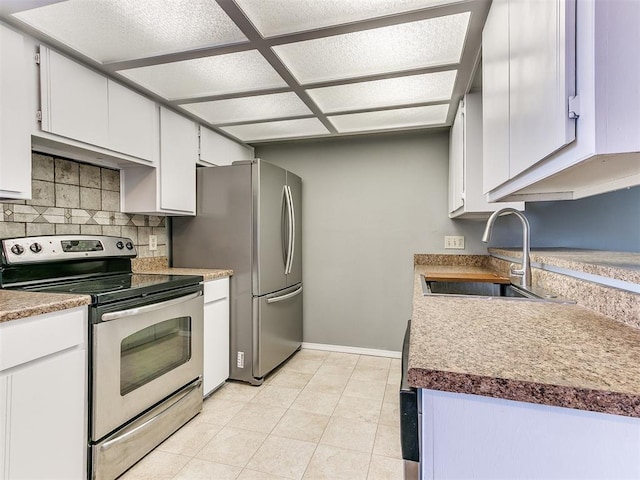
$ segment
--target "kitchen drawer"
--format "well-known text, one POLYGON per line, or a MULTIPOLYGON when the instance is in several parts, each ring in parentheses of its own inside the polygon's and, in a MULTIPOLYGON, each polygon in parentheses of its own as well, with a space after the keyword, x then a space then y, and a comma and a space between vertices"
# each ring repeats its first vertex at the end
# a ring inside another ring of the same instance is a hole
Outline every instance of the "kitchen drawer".
POLYGON ((45 314, 18 320, 0 323, 0 371, 14 367, 78 345, 84 344, 87 320, 87 307, 78 307, 73 309, 45 314))
POLYGON ((204 302, 207 303, 221 299, 229 296, 229 281, 228 276, 227 278, 223 278, 204 282, 204 302))

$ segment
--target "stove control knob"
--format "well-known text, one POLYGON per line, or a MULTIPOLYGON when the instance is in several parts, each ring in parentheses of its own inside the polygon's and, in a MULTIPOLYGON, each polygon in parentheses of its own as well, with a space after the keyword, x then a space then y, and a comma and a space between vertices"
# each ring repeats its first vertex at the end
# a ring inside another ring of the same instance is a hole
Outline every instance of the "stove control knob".
POLYGON ((124 248, 124 243, 122 241, 118 241, 116 244, 116 247, 121 250, 122 249, 124 248))
POLYGON ((20 245, 18 244, 16 244, 11 247, 11 252, 16 255, 20 255, 24 252, 24 248, 20 245))
POLYGON ((38 253, 42 251, 42 246, 38 243, 34 243, 30 245, 30 250, 34 253, 38 253))
POLYGON ((126 243, 126 247, 128 250, 132 250, 134 247, 134 246, 132 242, 128 242, 126 243))

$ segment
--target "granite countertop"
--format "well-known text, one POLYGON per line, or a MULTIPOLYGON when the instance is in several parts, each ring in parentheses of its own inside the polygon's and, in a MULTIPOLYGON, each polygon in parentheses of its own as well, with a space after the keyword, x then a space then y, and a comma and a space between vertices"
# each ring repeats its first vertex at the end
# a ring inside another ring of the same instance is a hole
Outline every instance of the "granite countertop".
MULTIPOLYGON (((57 293, 27 292, 21 291, 0 289, 0 323, 28 317, 91 304, 91 297, 87 295, 81 295, 57 293)), ((132 264, 133 273, 146 274, 199 275, 206 281, 232 276, 233 271, 229 269, 171 268, 167 267, 167 257, 154 257, 150 259, 134 259, 138 262, 132 264)))
POLYGON ((67 309, 91 304, 91 297, 87 295, 52 293, 28 292, 0 289, 0 323, 67 309))
POLYGON ((148 258, 138 258, 132 259, 132 270, 134 273, 153 274, 184 275, 199 275, 203 277, 205 281, 228 277, 233 275, 233 270, 229 269, 215 269, 193 268, 188 268, 168 267, 168 257, 150 257, 148 258))
MULTIPOLYGON (((624 281, 635 283, 640 283, 640 253, 630 252, 621 252, 583 249, 553 248, 538 248, 531 250, 531 261, 546 265, 624 281)), ((490 254, 516 258, 522 258, 522 248, 489 248, 490 254)))
POLYGON ((478 395, 636 417, 640 416, 640 331, 578 305, 499 299, 423 296, 419 275, 447 271, 474 272, 491 270, 483 266, 444 266, 416 264, 415 269, 413 309, 408 374, 410 384, 415 387, 478 395))
POLYGON ((183 268, 166 267, 150 270, 134 270, 134 273, 155 274, 180 275, 199 275, 203 277, 205 281, 228 277, 233 275, 233 270, 227 269, 211 269, 189 268, 183 268))

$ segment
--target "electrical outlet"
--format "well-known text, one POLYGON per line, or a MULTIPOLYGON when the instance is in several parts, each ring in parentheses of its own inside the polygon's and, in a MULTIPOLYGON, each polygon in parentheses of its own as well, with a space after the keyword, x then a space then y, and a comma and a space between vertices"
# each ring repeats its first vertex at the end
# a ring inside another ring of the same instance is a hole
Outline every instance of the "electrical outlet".
POLYGON ((149 235, 149 249, 150 251, 154 251, 157 250, 158 246, 157 245, 157 235, 149 235))
POLYGON ((237 367, 240 368, 244 368, 244 352, 238 351, 237 354, 237 367))
POLYGON ((459 249, 463 250, 465 247, 464 236, 445 236, 444 249, 459 249))

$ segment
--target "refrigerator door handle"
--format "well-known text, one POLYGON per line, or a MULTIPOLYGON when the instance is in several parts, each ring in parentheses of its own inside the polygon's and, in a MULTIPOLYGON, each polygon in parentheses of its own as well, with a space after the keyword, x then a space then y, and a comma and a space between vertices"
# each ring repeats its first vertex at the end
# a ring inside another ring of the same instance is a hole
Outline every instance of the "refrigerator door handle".
POLYGON ((269 298, 266 300, 267 304, 275 303, 289 299, 295 296, 296 296, 302 292, 303 288, 301 285, 300 287, 292 292, 289 293, 281 296, 269 298))
POLYGON ((291 215, 291 219, 290 226, 291 224, 290 245, 290 255, 289 268, 287 274, 291 273, 293 266, 294 257, 295 249, 295 244, 296 218, 295 209, 291 187, 287 185, 287 188, 289 193, 290 209, 291 215))
POLYGON ((291 271, 291 266, 293 258, 292 245, 293 247, 293 207, 291 195, 291 190, 287 184, 285 187, 285 193, 287 205, 288 221, 288 230, 287 253, 287 258, 285 266, 285 274, 289 274, 291 271))
POLYGON ((284 272, 286 276, 289 259, 289 249, 287 225, 290 221, 289 206, 288 196, 287 185, 284 185, 282 192, 282 202, 283 208, 281 220, 282 224, 281 225, 282 254, 284 267, 284 272))

